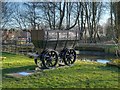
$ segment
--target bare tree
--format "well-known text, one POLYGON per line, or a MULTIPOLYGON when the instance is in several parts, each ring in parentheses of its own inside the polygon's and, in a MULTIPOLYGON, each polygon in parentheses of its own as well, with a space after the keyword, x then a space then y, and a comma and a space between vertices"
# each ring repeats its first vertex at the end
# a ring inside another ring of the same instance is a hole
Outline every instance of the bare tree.
POLYGON ((13 8, 14 12, 14 14, 12 14, 12 22, 17 24, 15 25, 17 26, 21 29, 30 28, 30 27, 35 30, 40 28, 39 25, 44 26, 52 30, 60 29, 69 30, 78 27, 80 31, 80 39, 82 39, 85 35, 87 38, 87 32, 89 35, 89 39, 90 37, 91 42, 95 42, 98 40, 96 39, 97 37, 100 41, 100 37, 98 31, 99 22, 101 17, 102 11, 102 3, 100 2, 28 2, 24 3, 17 3, 20 4, 24 7, 24 11, 23 9, 22 11, 20 7, 19 9, 19 5, 12 5, 16 8, 13 8))
MULTIPOLYGON (((119 29, 120 29, 119 25, 120 26, 120 9, 119 8, 120 8, 120 2, 114 2, 114 3, 111 3, 111 15, 112 15, 112 12, 114 16, 113 16, 115 19, 114 21, 115 21, 115 29, 114 32, 115 32, 115 40, 117 44, 119 42, 119 39, 120 39, 120 30, 119 29)), ((111 20, 112 20, 112 16, 111 16, 111 20)), ((111 22, 112 22, 112 21, 111 22)), ((112 23, 111 24, 112 24, 112 23)))
POLYGON ((5 28, 7 23, 11 20, 11 17, 14 12, 13 8, 15 7, 11 6, 14 4, 10 2, 1 2, 2 7, 1 5, 2 10, 1 15, 1 29, 4 29, 5 28))

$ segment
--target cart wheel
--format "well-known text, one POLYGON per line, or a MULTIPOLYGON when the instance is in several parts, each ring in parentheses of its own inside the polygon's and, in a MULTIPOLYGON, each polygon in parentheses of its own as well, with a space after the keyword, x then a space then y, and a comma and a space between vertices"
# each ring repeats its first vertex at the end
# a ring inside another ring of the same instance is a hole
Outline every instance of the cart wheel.
MULTIPOLYGON (((37 66, 40 67, 42 66, 41 61, 39 58, 39 54, 38 56, 34 57, 34 61, 37 66)), ((36 54, 38 54, 37 52, 36 54)))
MULTIPOLYGON (((45 51, 42 51, 38 58, 34 59, 35 63, 39 68, 43 66, 42 61, 41 63, 42 58, 42 54, 43 56, 45 52, 46 54, 47 50, 43 50, 45 51)), ((37 54, 38 54, 38 53, 37 52, 37 54)))
POLYGON ((53 51, 48 51, 43 54, 42 59, 42 63, 46 68, 50 68, 55 67, 58 61, 58 56, 56 52, 52 50, 53 51))
POLYGON ((38 56, 37 55, 34 59, 35 64, 39 67, 39 68, 43 66, 41 61, 42 57, 42 55, 47 51, 45 50, 43 51, 42 52, 39 56, 38 54, 38 52, 36 53, 38 56))
POLYGON ((74 49, 67 49, 64 54, 63 60, 66 65, 72 65, 76 60, 76 53, 74 49))
POLYGON ((40 68, 42 65, 41 60, 37 59, 34 59, 35 64, 40 68))

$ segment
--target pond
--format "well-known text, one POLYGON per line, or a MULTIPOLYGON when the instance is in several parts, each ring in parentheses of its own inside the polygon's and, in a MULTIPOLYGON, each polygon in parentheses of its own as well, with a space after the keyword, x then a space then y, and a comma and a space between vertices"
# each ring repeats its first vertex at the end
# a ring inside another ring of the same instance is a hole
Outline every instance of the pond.
POLYGON ((92 62, 96 62, 104 64, 106 64, 106 63, 111 61, 112 60, 100 59, 93 59, 86 58, 82 59, 79 60, 83 61, 92 62))
POLYGON ((98 59, 95 61, 101 63, 105 64, 111 61, 109 60, 102 59, 98 59))
POLYGON ((94 61, 100 63, 106 64, 107 62, 111 62, 111 59, 116 58, 114 56, 110 55, 105 55, 107 54, 103 52, 99 52, 85 51, 76 51, 77 57, 79 59, 83 61, 94 61))
POLYGON ((110 56, 114 57, 115 55, 116 54, 112 54, 99 51, 86 51, 88 50, 84 51, 85 50, 82 51, 76 50, 76 54, 79 55, 87 55, 100 56, 110 56))

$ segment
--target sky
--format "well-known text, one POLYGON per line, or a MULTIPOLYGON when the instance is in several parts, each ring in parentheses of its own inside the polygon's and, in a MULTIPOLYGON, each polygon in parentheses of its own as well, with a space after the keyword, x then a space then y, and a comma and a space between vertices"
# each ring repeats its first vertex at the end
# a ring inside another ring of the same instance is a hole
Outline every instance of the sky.
POLYGON ((101 17, 100 24, 100 25, 104 25, 107 21, 109 17, 110 19, 110 15, 106 13, 107 14, 105 14, 101 17))
POLYGON ((105 25, 106 21, 107 23, 108 18, 110 18, 110 12, 111 11, 107 10, 103 12, 105 13, 103 14, 102 15, 100 21, 100 25, 105 25))

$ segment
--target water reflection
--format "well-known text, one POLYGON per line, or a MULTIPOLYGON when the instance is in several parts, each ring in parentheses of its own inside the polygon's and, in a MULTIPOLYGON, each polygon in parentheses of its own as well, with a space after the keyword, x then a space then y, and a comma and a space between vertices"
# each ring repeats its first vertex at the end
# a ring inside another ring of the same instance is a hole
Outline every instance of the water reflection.
POLYGON ((110 60, 114 58, 113 57, 103 56, 89 55, 79 55, 81 54, 77 55, 77 59, 83 61, 92 62, 96 62, 106 64, 106 63, 112 61, 110 60))
POLYGON ((106 64, 108 62, 110 62, 110 60, 100 59, 90 59, 84 58, 79 60, 83 61, 92 62, 96 62, 106 64))
POLYGON ((104 60, 100 59, 98 59, 95 61, 100 63, 107 64, 105 63, 110 62, 110 60, 108 60, 102 59, 104 60))
POLYGON ((25 72, 19 72, 18 74, 25 76, 31 75, 31 73, 25 72))

